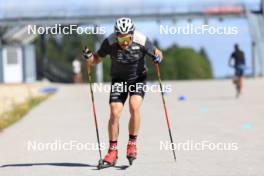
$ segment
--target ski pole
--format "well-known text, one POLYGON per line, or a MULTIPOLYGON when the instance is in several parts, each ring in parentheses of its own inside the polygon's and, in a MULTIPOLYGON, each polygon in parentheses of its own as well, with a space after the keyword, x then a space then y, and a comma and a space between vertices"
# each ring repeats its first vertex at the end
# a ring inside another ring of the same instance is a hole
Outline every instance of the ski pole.
POLYGON ((101 149, 100 143, 99 132, 97 119, 95 106, 94 95, 92 85, 91 74, 91 70, 89 62, 87 60, 87 69, 89 84, 91 96, 92 102, 93 113, 94 119, 96 130, 97 140, 99 147, 99 157, 100 155, 99 166, 102 162, 102 158, 101 149))
POLYGON ((164 95, 162 83, 160 75, 160 71, 159 66, 156 62, 155 66, 158 79, 160 88, 161 90, 161 94, 162 98, 163 106, 165 113, 166 120, 168 128, 170 139, 172 147, 173 154, 175 162, 176 162, 176 157, 174 145, 171 131, 170 123, 168 114, 166 105, 164 95))

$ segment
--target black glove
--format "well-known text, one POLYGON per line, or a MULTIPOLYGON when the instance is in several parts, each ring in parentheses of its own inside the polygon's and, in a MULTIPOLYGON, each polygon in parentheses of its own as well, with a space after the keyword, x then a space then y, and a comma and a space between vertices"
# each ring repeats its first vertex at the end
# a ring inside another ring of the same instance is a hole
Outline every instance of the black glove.
POLYGON ((83 57, 87 60, 89 60, 93 54, 85 45, 85 47, 83 51, 83 57))

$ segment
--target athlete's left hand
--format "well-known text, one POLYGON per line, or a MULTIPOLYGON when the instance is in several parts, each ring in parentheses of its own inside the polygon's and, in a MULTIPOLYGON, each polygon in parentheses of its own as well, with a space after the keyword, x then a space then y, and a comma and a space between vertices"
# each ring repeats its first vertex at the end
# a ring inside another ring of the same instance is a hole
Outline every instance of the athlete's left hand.
POLYGON ((159 49, 155 49, 154 54, 155 57, 154 62, 158 64, 160 64, 163 58, 163 54, 162 53, 159 49))

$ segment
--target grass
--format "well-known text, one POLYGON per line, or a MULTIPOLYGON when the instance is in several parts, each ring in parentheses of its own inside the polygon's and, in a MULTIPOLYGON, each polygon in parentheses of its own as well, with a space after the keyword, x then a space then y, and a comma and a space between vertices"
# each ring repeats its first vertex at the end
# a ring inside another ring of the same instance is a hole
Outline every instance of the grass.
POLYGON ((47 95, 34 97, 29 99, 22 103, 17 104, 13 104, 11 110, 8 111, 1 114, 0 117, 0 131, 18 121, 24 116, 31 110, 45 100, 53 94, 49 94, 47 95))

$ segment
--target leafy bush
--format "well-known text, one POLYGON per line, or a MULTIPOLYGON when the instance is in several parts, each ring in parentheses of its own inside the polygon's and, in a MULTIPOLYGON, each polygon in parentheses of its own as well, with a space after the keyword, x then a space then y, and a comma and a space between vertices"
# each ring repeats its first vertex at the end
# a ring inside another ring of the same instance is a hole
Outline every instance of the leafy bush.
MULTIPOLYGON (((181 48, 173 44, 172 46, 164 50, 163 49, 164 59, 160 66, 162 74, 162 79, 169 80, 179 80, 202 79, 210 79, 213 77, 212 70, 208 57, 204 49, 201 49, 199 53, 190 48, 181 48)), ((56 62, 59 63, 66 68, 70 70, 72 69, 72 61, 77 57, 81 57, 82 48, 86 45, 94 52, 94 42, 98 36, 92 35, 81 35, 73 34, 71 35, 65 35, 58 39, 58 36, 47 36, 46 42, 46 56, 49 58, 55 58, 56 62)), ((110 72, 111 60, 108 58, 103 59, 104 81, 108 83, 111 79, 110 72)), ((146 61, 148 70, 148 79, 152 80, 156 79, 155 71, 153 66, 152 59, 146 57, 146 61)), ((83 59, 82 69, 83 77, 84 81, 87 81, 86 63, 83 59)), ((40 59, 42 58, 40 48, 40 42, 38 39, 36 42, 37 54, 37 58, 40 59)), ((154 40, 154 44, 158 47, 158 41, 154 40)))

